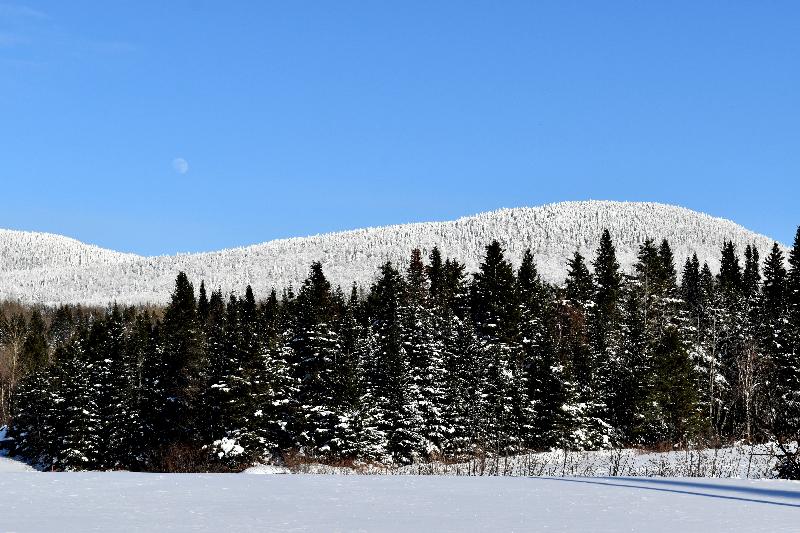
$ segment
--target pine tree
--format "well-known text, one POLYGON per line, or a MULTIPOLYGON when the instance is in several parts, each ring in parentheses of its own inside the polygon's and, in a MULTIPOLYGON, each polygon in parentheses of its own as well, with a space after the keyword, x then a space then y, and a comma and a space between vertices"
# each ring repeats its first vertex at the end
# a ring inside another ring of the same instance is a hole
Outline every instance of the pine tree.
POLYGON ((719 385, 718 408, 714 420, 717 432, 726 436, 735 434, 743 420, 745 407, 742 401, 738 384, 740 377, 739 363, 745 356, 745 333, 744 329, 745 317, 744 285, 742 271, 735 245, 729 240, 723 244, 720 269, 715 287, 717 298, 715 306, 716 334, 716 345, 714 351, 714 364, 718 369, 718 374, 715 378, 719 385))
POLYGON ((616 428, 619 414, 612 412, 611 407, 621 403, 615 396, 624 393, 617 382, 623 362, 620 356, 620 352, 623 280, 613 243, 609 231, 605 230, 602 235, 593 265, 594 269, 595 290, 589 330, 593 353, 593 364, 595 368, 592 381, 594 392, 593 396, 597 399, 597 417, 609 424, 611 428, 616 428))
POLYGON ((800 420, 800 414, 797 410, 800 405, 800 398, 796 398, 800 383, 797 365, 793 364, 788 327, 787 274, 783 252, 778 244, 774 244, 764 263, 764 281, 761 294, 762 317, 760 323, 760 343, 770 364, 771 374, 766 387, 769 397, 765 414, 767 430, 782 439, 793 437, 793 421, 800 420))
POLYGON ((789 322, 792 356, 795 361, 800 359, 800 227, 798 227, 793 246, 789 253, 788 260, 789 267, 787 275, 787 293, 789 312, 789 322))
POLYGON ((520 310, 517 300, 515 276, 511 264, 505 260, 501 246, 494 240, 486 249, 486 256, 474 278, 472 289, 473 315, 481 346, 481 359, 485 369, 482 386, 485 405, 484 411, 485 419, 483 425, 489 449, 497 453, 507 453, 520 449, 528 437, 530 420, 523 365, 518 339, 520 310))
POLYGON ((731 306, 736 304, 743 288, 743 282, 741 266, 736 251, 735 245, 730 241, 726 241, 723 245, 720 267, 720 271, 717 277, 717 286, 719 291, 731 306))
POLYGON ((164 318, 160 329, 163 364, 164 404, 162 423, 158 433, 164 437, 166 444, 199 442, 200 437, 197 431, 196 415, 198 411, 197 404, 202 391, 200 379, 204 356, 202 352, 202 341, 197 313, 197 305, 193 287, 184 272, 177 275, 175 289, 171 297, 171 301, 164 313, 164 318))
POLYGON ((426 269, 422 262, 420 249, 413 249, 407 271, 405 297, 402 308, 403 334, 403 342, 409 363, 410 381, 410 400, 421 421, 420 430, 423 440, 420 444, 423 452, 427 456, 438 455, 442 452, 445 429, 442 424, 441 406, 442 402, 444 373, 441 342, 435 336, 435 325, 426 269))
POLYGON ((515 301, 514 285, 515 281, 512 265, 504 258, 503 249, 496 240, 485 248, 486 254, 484 260, 480 265, 479 272, 475 274, 472 286, 472 309, 477 330, 481 336, 494 342, 514 343, 519 311, 515 301))
POLYGON ((650 386, 653 364, 653 350, 648 336, 644 300, 646 292, 642 290, 641 280, 637 279, 631 281, 625 295, 622 322, 622 340, 619 357, 620 362, 614 380, 618 392, 611 396, 609 404, 612 425, 618 429, 620 439, 627 444, 640 442, 644 426, 649 422, 643 418, 650 386))
POLYGON ((800 432, 800 227, 798 227, 794 242, 788 256, 788 267, 786 282, 786 302, 787 310, 786 335, 787 343, 782 360, 779 364, 779 370, 780 374, 778 388, 780 395, 776 407, 777 433, 781 438, 797 439, 800 432))
POLYGON ((122 314, 116 303, 105 319, 95 321, 91 327, 87 347, 92 377, 90 391, 93 403, 97 410, 97 424, 94 436, 99 444, 95 461, 97 466, 104 469, 118 467, 126 461, 121 439, 124 434, 126 387, 123 357, 126 342, 122 314))
POLYGON ((441 253, 438 247, 434 246, 429 255, 429 262, 425 269, 430 285, 429 289, 430 297, 434 300, 440 299, 445 289, 445 271, 441 253))
POLYGON ((694 368, 685 346, 677 329, 668 326, 655 348, 652 388, 650 392, 646 417, 648 423, 647 440, 655 442, 685 443, 694 436, 698 428, 698 406, 695 385, 694 368))
POLYGON ((338 407, 335 395, 335 363, 341 356, 341 340, 335 327, 338 320, 337 308, 330 285, 323 273, 321 263, 315 262, 298 296, 297 305, 297 327, 292 345, 297 361, 296 371, 299 380, 297 434, 299 447, 310 456, 329 455, 336 452, 331 447, 338 421, 338 407))
POLYGON ((20 358, 20 363, 25 372, 33 372, 44 368, 49 362, 49 349, 46 334, 46 328, 42 314, 38 309, 34 309, 29 320, 27 328, 27 334, 23 343, 20 358))
MULTIPOLYGON (((59 405, 62 401, 58 389, 59 383, 54 366, 45 370, 34 372, 19 381, 11 405, 12 423, 7 434, 13 444, 11 453, 24 458, 35 464, 47 468, 54 467, 59 455, 61 442, 66 424, 62 419, 64 414, 59 405)), ((59 351, 65 352, 68 347, 60 347, 59 351)))
POLYGON ((199 319, 202 324, 207 320, 210 309, 210 304, 208 299, 207 292, 205 286, 204 280, 201 280, 200 287, 198 293, 198 297, 197 314, 199 319))
POLYGON ((568 264, 568 272, 557 315, 557 329, 559 333, 556 343, 557 357, 556 374, 560 380, 559 388, 563 395, 562 416, 556 422, 554 433, 558 435, 557 440, 559 446, 572 449, 593 448, 601 442, 604 431, 597 419, 598 406, 593 386, 595 369, 589 335, 589 324, 595 290, 594 283, 582 256, 576 252, 568 264))
POLYGON ((702 305, 700 281, 700 268, 699 261, 695 253, 691 258, 687 258, 683 269, 681 281, 681 297, 690 314, 696 322, 700 315, 700 310, 702 305))
POLYGON ((554 312, 550 303, 551 297, 549 289, 542 281, 538 274, 532 255, 529 249, 524 252, 517 278, 517 299, 520 304, 520 330, 518 336, 522 348, 521 352, 527 402, 523 407, 523 417, 528 420, 527 444, 531 447, 540 448, 552 445, 554 441, 553 432, 560 407, 564 400, 558 376, 555 375, 556 361, 553 336, 554 312))
POLYGON ((57 452, 53 460, 53 467, 60 470, 80 470, 96 468, 100 459, 98 437, 97 433, 99 422, 98 410, 94 394, 91 390, 95 371, 84 348, 88 340, 88 332, 82 334, 64 355, 56 369, 58 408, 64 414, 58 417, 58 432, 61 437, 57 452))
POLYGON ((149 466, 149 452, 153 447, 154 436, 152 429, 152 423, 148 418, 154 397, 159 396, 153 393, 156 389, 148 378, 153 376, 146 370, 152 366, 154 356, 152 327, 148 313, 139 313, 130 320, 130 331, 125 344, 123 356, 123 388, 120 394, 121 409, 118 413, 118 421, 115 425, 116 434, 112 436, 117 444, 122 467, 138 471, 149 466))
POLYGON ((569 261, 565 286, 565 295, 573 307, 577 309, 586 317, 586 308, 591 305, 595 290, 593 279, 587 267, 583 257, 580 253, 575 252, 573 258, 569 261))
POLYGON ((408 464, 419 456, 423 439, 419 431, 421 419, 410 395, 411 376, 408 358, 403 341, 404 331, 402 316, 405 285, 398 271, 389 262, 381 267, 380 276, 370 292, 369 304, 372 320, 373 339, 371 343, 373 352, 366 363, 367 382, 371 398, 376 404, 375 416, 377 430, 386 436, 385 449, 394 461, 408 464))
POLYGON ((211 443, 224 437, 226 429, 225 421, 229 390, 227 385, 228 365, 229 359, 226 351, 225 332, 225 324, 226 310, 221 291, 213 291, 209 300, 204 327, 204 333, 206 356, 206 365, 204 371, 205 383, 201 405, 203 414, 200 418, 202 425, 200 430, 203 442, 211 443))

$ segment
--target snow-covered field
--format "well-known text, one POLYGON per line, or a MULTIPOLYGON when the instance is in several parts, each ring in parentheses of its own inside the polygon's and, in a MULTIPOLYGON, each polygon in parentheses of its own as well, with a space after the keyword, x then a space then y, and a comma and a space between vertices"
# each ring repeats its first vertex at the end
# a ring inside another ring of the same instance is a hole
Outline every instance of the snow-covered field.
POLYGON ((719 480, 676 478, 573 478, 414 476, 352 476, 201 474, 145 474, 121 473, 5 473, 0 476, 0 491, 3 495, 0 529, 7 531, 454 531, 647 531, 651 532, 796 531, 800 512, 800 484, 785 481, 719 480))
POLYGON ((35 471, 32 467, 22 462, 0 455, 0 474, 3 474, 17 472, 31 472, 35 471))
MULTIPOLYGON (((641 454, 630 450, 616 451, 531 454, 483 465, 482 473, 475 464, 417 466, 391 470, 392 475, 380 475, 377 469, 364 470, 375 475, 279 475, 288 470, 264 465, 248 471, 253 474, 147 474, 122 472, 40 473, 13 459, 0 456, 0 492, 3 496, 0 530, 7 531, 481 531, 642 531, 654 532, 796 531, 800 514, 800 483, 775 480, 731 478, 727 476, 761 475, 769 471, 771 459, 761 456, 762 448, 737 447, 717 451, 641 454), (637 477, 661 472, 702 473, 726 478, 637 477), (525 475, 524 469, 536 467, 537 476, 525 475), (614 468, 624 476, 603 475, 614 468), (416 471, 445 475, 411 475, 416 471)), ((302 472, 356 474, 353 470, 308 464, 302 472)))

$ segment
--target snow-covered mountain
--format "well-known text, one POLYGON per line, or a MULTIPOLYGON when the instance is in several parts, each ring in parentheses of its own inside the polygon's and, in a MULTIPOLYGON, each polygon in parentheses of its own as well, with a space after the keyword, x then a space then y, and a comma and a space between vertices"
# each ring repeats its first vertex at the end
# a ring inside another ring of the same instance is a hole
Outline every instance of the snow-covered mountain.
POLYGON ((204 278, 208 287, 240 292, 249 283, 258 296, 265 296, 272 287, 300 286, 312 261, 320 260, 332 284, 347 287, 354 281, 367 286, 375 277, 379 265, 388 260, 404 266, 413 247, 420 247, 425 256, 437 244, 444 254, 466 263, 469 271, 476 271, 486 244, 496 237, 506 248, 508 257, 517 265, 524 250, 530 246, 542 276, 556 283, 564 279, 567 260, 576 249, 591 260, 603 228, 611 230, 621 263, 627 270, 634 263, 638 246, 647 237, 670 240, 679 267, 692 252, 716 270, 722 241, 731 239, 741 251, 746 244, 755 244, 764 257, 774 240, 748 230, 732 222, 679 207, 655 203, 586 201, 558 203, 529 208, 502 209, 447 222, 414 223, 276 240, 250 246, 205 253, 147 257, 111 251, 53 234, 0 230, 0 299, 18 299, 25 302, 106 304, 115 300, 121 303, 162 303, 167 301, 178 271, 183 270, 197 283, 204 278))

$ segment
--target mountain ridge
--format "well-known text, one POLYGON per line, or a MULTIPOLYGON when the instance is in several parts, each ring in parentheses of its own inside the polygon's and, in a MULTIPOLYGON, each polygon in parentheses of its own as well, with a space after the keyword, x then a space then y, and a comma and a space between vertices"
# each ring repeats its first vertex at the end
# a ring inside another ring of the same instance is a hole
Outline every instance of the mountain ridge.
POLYGON ((205 278, 207 287, 239 292, 249 283, 262 296, 273 287, 279 290, 291 285, 296 287, 302 282, 312 261, 320 260, 333 285, 370 284, 380 264, 389 259, 401 268, 415 246, 426 255, 435 244, 446 255, 464 262, 471 273, 477 268, 484 246, 494 237, 503 244, 510 259, 517 265, 524 249, 531 247, 543 278, 560 283, 566 271, 566 261, 576 250, 591 259, 602 229, 607 227, 612 233, 623 269, 631 269, 638 246, 647 236, 658 241, 666 237, 672 245, 678 269, 691 252, 716 269, 722 240, 732 240, 741 250, 745 244, 754 244, 764 256, 774 241, 729 220, 669 204, 588 200, 547 204, 534 207, 504 208, 442 222, 418 222, 361 228, 299 237, 282 238, 250 245, 205 252, 147 256, 111 250, 52 233, 0 230, 0 298, 43 304, 76 303, 103 305, 115 301, 122 303, 163 303, 167 301, 176 272, 183 269, 196 283, 205 278))

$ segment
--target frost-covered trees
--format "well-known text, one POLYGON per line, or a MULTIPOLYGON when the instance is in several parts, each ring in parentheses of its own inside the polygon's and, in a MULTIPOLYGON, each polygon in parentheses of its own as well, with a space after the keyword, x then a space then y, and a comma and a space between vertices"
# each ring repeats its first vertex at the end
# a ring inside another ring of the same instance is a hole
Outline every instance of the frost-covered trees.
POLYGON ((562 447, 581 449, 620 445, 684 445, 705 440, 796 438, 800 431, 800 343, 800 233, 787 259, 777 244, 762 262, 756 248, 748 244, 740 257, 735 244, 726 241, 720 252, 721 270, 716 274, 694 254, 684 260, 679 283, 673 250, 668 241, 643 240, 631 271, 622 270, 612 233, 603 231, 591 261, 574 252, 564 285, 555 286, 542 279, 534 253, 525 250, 517 267, 497 240, 486 245, 479 269, 470 278, 464 265, 433 248, 426 258, 416 249, 400 269, 386 262, 369 289, 353 285, 347 297, 327 279, 322 262, 314 262, 299 290, 270 291, 262 301, 248 285, 241 296, 200 286, 197 296, 187 274, 179 273, 170 303, 164 310, 116 306, 100 309, 64 306, 54 309, 5 305, 2 310, 3 402, 10 402, 11 451, 51 469, 225 470, 267 460, 362 461, 403 464, 435 458, 462 458, 477 454, 505 455, 528 449, 562 447))

